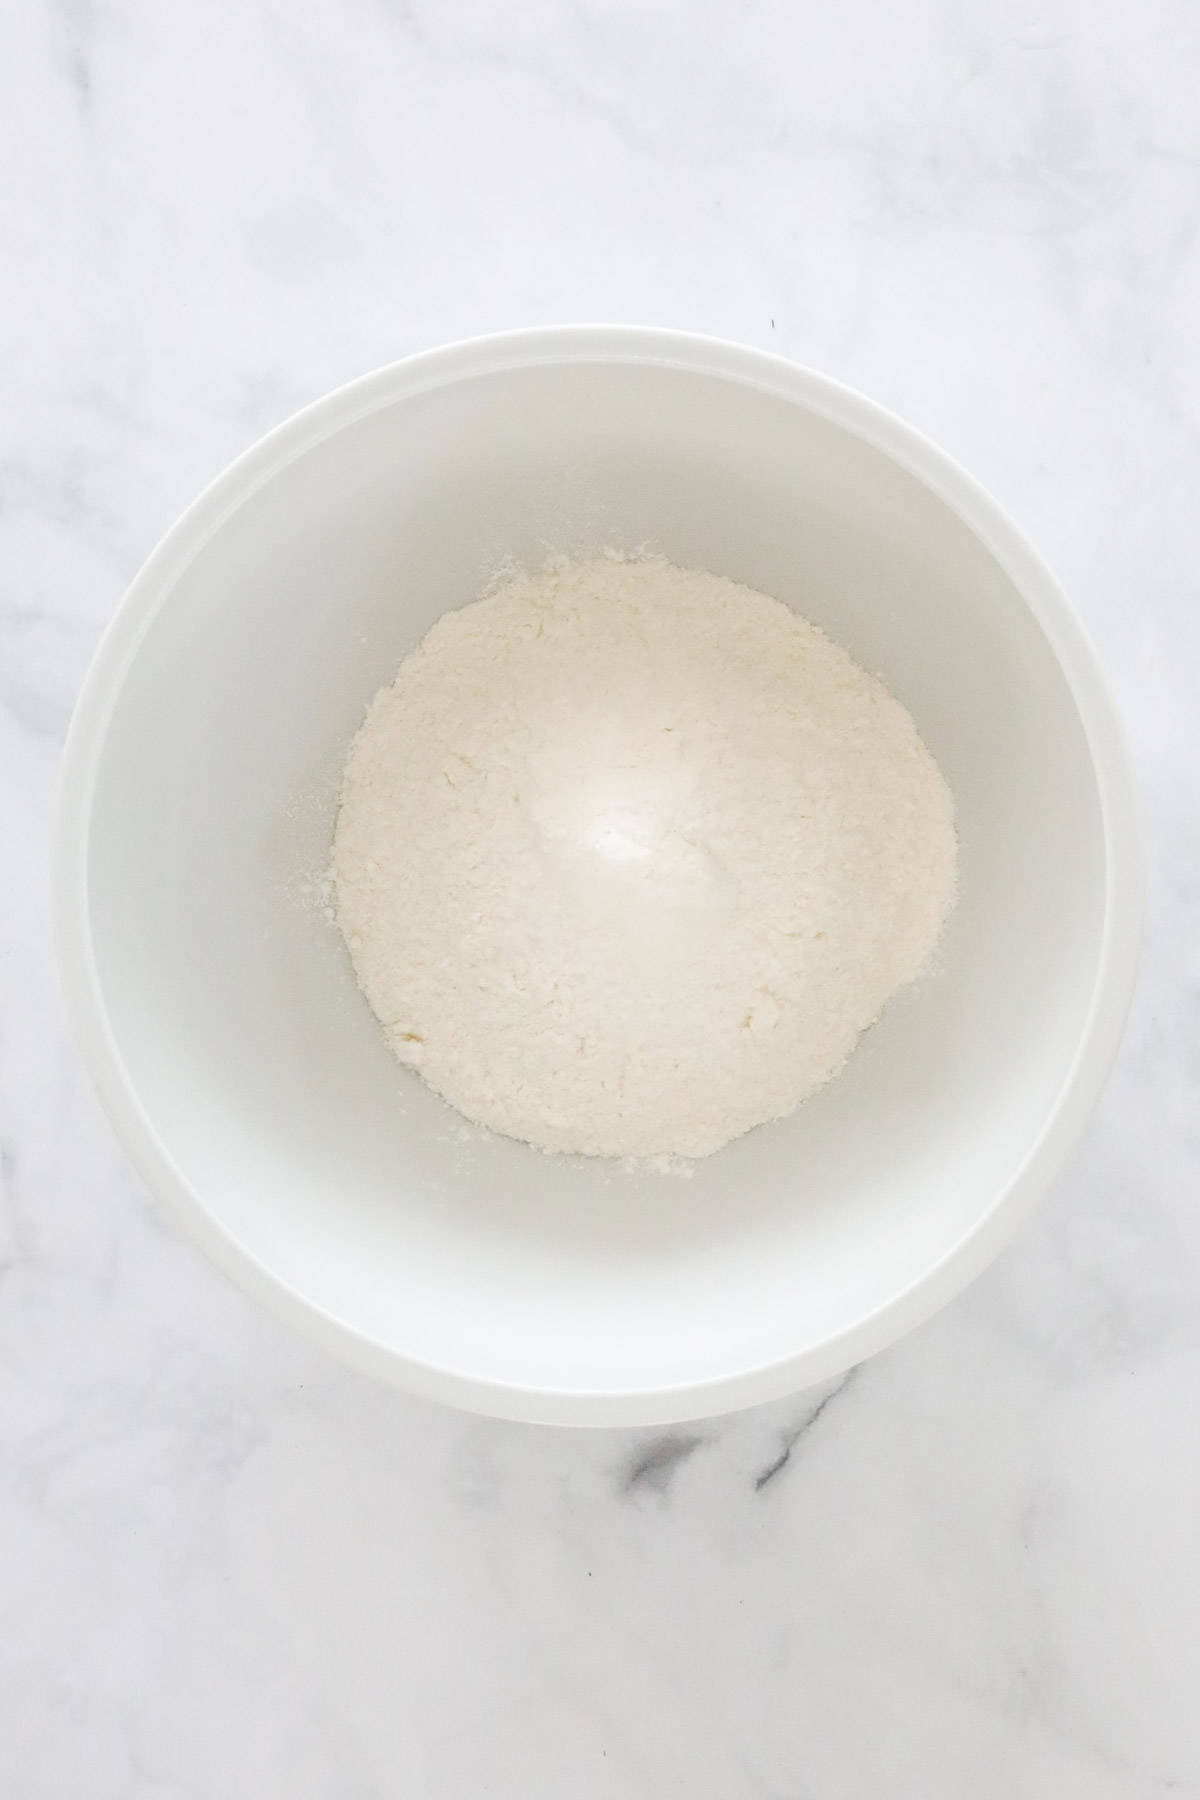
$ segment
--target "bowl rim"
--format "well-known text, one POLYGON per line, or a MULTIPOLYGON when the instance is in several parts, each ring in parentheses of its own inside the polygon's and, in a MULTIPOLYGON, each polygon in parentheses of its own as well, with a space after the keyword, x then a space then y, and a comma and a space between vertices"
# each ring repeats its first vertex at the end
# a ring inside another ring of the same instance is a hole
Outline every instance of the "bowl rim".
POLYGON ((266 434, 216 476, 171 526, 132 581, 99 642, 73 712, 60 767, 52 830, 51 891, 53 933, 65 1006, 78 1050, 118 1138, 138 1173, 200 1248, 247 1293, 353 1366, 419 1395, 480 1413, 536 1423, 623 1426, 680 1422, 765 1402, 832 1377, 878 1351, 932 1315, 982 1272, 1026 1218, 1077 1142, 1115 1059, 1134 989, 1141 942, 1144 879, 1141 835, 1131 761, 1117 709, 1089 637, 1061 586, 1006 513, 956 461, 900 418, 842 383, 769 352, 704 335, 654 327, 574 323, 493 333, 419 352, 357 378, 311 403, 266 434), (975 535, 1006 574, 1040 626, 1063 672, 1084 729, 1097 785, 1106 855, 1104 922, 1091 1001, 1069 1071, 1018 1172, 961 1240, 910 1286, 836 1336, 786 1358, 668 1387, 599 1392, 512 1385, 388 1348, 313 1303, 255 1257, 215 1220, 171 1156, 138 1098, 110 1025, 93 950, 87 880, 91 815, 100 752, 124 682, 144 637, 183 572, 225 520, 294 459, 364 416, 434 388, 519 367, 600 362, 670 367, 761 389, 828 419, 876 448, 933 492, 975 535))

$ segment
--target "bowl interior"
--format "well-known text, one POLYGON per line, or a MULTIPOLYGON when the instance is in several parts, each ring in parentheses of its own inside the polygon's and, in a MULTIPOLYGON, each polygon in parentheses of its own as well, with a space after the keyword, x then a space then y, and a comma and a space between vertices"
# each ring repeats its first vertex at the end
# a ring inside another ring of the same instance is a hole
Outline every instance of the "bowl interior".
POLYGON ((182 1191, 238 1264, 291 1294, 317 1323, 401 1378, 524 1416, 652 1417, 671 1391, 716 1392, 745 1372, 787 1362, 797 1380, 827 1372, 840 1341, 922 1284, 995 1211, 1051 1115, 1076 1055, 1096 983, 1104 916, 1105 844, 1093 762, 1076 704, 1045 634, 993 552, 932 489, 825 406, 751 383, 653 360, 587 358, 484 368, 421 384, 392 371, 226 477, 183 554, 146 571, 147 619, 115 692, 96 762, 85 870, 95 973, 117 1057, 182 1191), (824 627, 908 705, 955 791, 961 840, 961 895, 936 972, 890 1007, 841 1078, 789 1120, 759 1129, 696 1167, 691 1179, 552 1157, 471 1129, 392 1060, 355 986, 343 946, 308 890, 327 857, 342 758, 371 695, 440 612, 475 597, 499 565, 604 548, 650 549, 773 593, 824 627))

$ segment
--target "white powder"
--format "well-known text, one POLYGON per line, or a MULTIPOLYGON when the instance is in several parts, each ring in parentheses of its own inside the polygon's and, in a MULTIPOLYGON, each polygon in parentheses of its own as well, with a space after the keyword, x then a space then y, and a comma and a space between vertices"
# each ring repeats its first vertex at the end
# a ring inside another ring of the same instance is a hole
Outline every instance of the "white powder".
POLYGON ((838 1071, 892 993, 924 969, 955 897, 956 851, 951 794, 904 708, 823 634, 777 601, 710 574, 612 557, 512 579, 491 596, 441 618, 372 703, 347 760, 332 861, 336 911, 361 986, 397 1055, 470 1119, 546 1149, 635 1158, 706 1155, 756 1124, 788 1113, 838 1071))

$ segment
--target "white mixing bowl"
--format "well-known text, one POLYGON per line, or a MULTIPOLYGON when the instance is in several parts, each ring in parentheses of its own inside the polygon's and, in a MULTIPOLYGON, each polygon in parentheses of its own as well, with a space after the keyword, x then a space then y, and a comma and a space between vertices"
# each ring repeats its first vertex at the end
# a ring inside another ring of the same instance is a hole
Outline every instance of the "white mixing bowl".
POLYGON ((769 355, 662 331, 576 327, 495 336, 420 356, 362 379, 302 412, 242 457, 182 517, 135 581, 96 655, 67 742, 57 829, 55 913, 65 991, 91 1075, 136 1166, 207 1252, 244 1286, 355 1364, 429 1396, 517 1419, 604 1424, 671 1421, 764 1400, 849 1366, 924 1318, 985 1266, 1060 1166, 1096 1097, 1118 1042, 1135 973, 1141 860, 1129 771, 1110 701, 1081 627, 1046 569, 982 491, 930 444, 862 398, 769 355), (788 1120, 755 1130, 680 1178, 555 1157, 467 1128, 391 1056, 354 983, 341 940, 311 901, 306 880, 325 865, 343 756, 369 699, 437 615, 476 596, 503 558, 526 564, 606 547, 643 548, 735 578, 797 607, 883 680, 914 714, 958 801, 962 891, 935 975, 891 1005, 838 1080, 788 1120))

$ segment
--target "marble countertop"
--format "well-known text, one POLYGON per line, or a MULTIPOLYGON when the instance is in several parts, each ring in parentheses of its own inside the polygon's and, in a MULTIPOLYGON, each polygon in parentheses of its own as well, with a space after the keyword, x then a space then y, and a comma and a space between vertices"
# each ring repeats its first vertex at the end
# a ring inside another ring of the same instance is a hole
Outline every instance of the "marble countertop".
POLYGON ((344 5, 37 0, 7 11, 1 78, 4 405, 0 418, 0 794, 3 800, 0 1272, 0 1793, 11 1800, 354 1800, 378 1796, 599 1800, 1183 1800, 1200 1795, 1200 1234, 1197 677, 1200 672, 1200 15, 1190 0, 812 5, 344 0, 344 5), (961 457, 1021 523, 1074 595, 1113 677, 1140 768, 1151 851, 1144 976, 1120 1064, 1083 1145, 1017 1246, 937 1320, 831 1389, 684 1430, 571 1434, 472 1419, 410 1400, 345 1371, 254 1308, 174 1232, 125 1165, 65 1036, 47 936, 47 808, 71 703, 100 631, 147 550, 197 488, 266 427, 342 380, 415 349, 493 328, 582 318, 669 324, 771 347, 872 393, 961 457))

